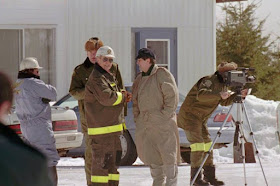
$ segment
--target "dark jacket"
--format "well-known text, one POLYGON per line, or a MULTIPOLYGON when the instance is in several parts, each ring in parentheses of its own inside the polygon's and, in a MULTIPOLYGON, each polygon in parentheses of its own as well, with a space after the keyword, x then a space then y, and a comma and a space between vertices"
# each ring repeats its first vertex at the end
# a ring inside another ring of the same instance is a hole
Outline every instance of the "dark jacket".
POLYGON ((100 135, 114 133, 122 133, 122 126, 124 122, 124 108, 125 98, 122 92, 122 88, 118 86, 117 78, 112 74, 106 71, 96 63, 86 85, 85 94, 85 102, 86 118, 88 126, 88 133, 91 137, 95 135, 100 135), (99 134, 94 134, 89 130, 94 131, 101 130, 99 134), (107 132, 103 133, 105 129, 107 132))
MULTIPOLYGON (((89 77, 93 69, 94 64, 90 62, 90 61, 87 57, 83 64, 81 64, 76 67, 72 75, 71 86, 70 84, 69 92, 78 102, 79 109, 80 115, 80 119, 82 127, 82 133, 87 132, 87 128, 85 116, 84 100, 85 92, 85 87, 89 77)), ((124 87, 121 75, 117 63, 113 63, 113 65, 111 69, 110 70, 116 77, 118 81, 118 85, 123 89, 124 89, 124 87)))
POLYGON ((50 180, 48 176, 47 160, 44 155, 32 147, 24 143, 18 135, 12 130, 8 127, 0 123, 0 147, 1 151, 0 156, 0 186, 51 186, 53 185, 50 180))

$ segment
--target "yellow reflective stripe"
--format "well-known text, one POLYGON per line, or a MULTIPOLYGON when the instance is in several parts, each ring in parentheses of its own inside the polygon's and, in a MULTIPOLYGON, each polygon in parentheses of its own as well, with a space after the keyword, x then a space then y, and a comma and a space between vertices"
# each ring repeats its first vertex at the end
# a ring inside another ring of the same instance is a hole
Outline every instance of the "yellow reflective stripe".
POLYGON ((122 124, 119 124, 111 126, 106 127, 92 128, 88 128, 88 135, 95 135, 106 134, 116 132, 123 131, 123 124, 125 123, 120 123, 122 124))
POLYGON ((191 152, 200 151, 204 151, 205 147, 205 144, 203 143, 195 143, 190 145, 191 149, 191 152))
POLYGON ((109 177, 107 176, 91 176, 91 182, 96 183, 108 183, 109 177))
POLYGON ((127 128, 125 123, 121 123, 123 124, 123 129, 126 130, 127 128))
POLYGON ((109 180, 118 181, 119 181, 120 175, 118 174, 110 174, 109 175, 108 174, 109 180))
POLYGON ((115 83, 111 83, 110 86, 112 86, 112 87, 117 85, 115 83))
POLYGON ((117 92, 117 95, 118 97, 116 101, 113 105, 114 106, 120 104, 122 100, 122 93, 121 92, 117 92))
POLYGON ((207 142, 209 143, 205 143, 205 147, 204 151, 207 152, 208 152, 212 144, 212 142, 207 142))

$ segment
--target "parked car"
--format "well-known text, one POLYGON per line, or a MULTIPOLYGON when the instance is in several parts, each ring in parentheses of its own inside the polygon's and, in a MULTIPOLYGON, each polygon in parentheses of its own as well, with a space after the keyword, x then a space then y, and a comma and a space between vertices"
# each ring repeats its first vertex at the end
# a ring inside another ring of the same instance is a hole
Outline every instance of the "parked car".
MULTIPOLYGON (((56 147, 58 151, 60 156, 65 156, 68 150, 72 148, 80 147, 83 141, 83 134, 80 132, 78 132, 78 124, 77 117, 74 111, 70 109, 54 106, 52 106, 51 108, 52 116, 51 114, 52 119, 52 123, 54 132, 54 136, 56 141, 56 147)), ((24 139, 21 134, 22 134, 20 128, 20 123, 18 118, 15 112, 15 108, 12 108, 11 114, 8 115, 5 120, 5 123, 19 135, 24 139)))
MULTIPOLYGON (((137 153, 134 141, 135 141, 135 126, 132 109, 132 101, 128 105, 128 114, 125 119, 127 130, 124 134, 120 136, 122 147, 122 156, 121 165, 132 165, 135 161, 137 157, 137 153)), ((219 106, 209 119, 208 122, 209 131, 213 140, 216 137, 217 133, 226 117, 228 111, 228 107, 219 106)), ((231 121, 231 116, 227 122, 223 130, 221 135, 217 141, 215 148, 220 148, 225 146, 228 144, 233 142, 234 133, 235 129, 231 121)), ((186 162, 190 163, 190 144, 187 139, 184 130, 178 127, 179 132, 181 152, 182 159, 186 162)), ((78 118, 80 117, 78 106, 78 102, 69 94, 68 94, 55 103, 54 106, 64 107, 70 109, 74 110, 78 118)), ((73 157, 84 156, 85 144, 83 140, 82 146, 74 149, 70 149, 66 155, 73 157)), ((180 102, 177 108, 177 113, 178 113, 182 103, 186 97, 180 94, 180 102)), ((131 91, 131 85, 125 87, 129 91, 131 91)), ((81 131, 80 121, 78 120, 79 124, 78 131, 81 131)))

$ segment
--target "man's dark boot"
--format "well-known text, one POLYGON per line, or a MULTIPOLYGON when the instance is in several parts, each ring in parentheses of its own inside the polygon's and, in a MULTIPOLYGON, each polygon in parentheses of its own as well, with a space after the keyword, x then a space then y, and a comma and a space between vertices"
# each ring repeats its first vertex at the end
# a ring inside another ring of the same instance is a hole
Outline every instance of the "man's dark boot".
MULTIPOLYGON (((209 186, 209 183, 203 180, 202 181, 202 176, 201 172, 200 172, 197 177, 193 185, 196 186, 209 186)), ((195 175, 197 172, 199 168, 191 168, 191 177, 190 184, 191 182, 195 176, 195 175)))
POLYGON ((216 186, 225 185, 224 182, 217 179, 215 173, 215 166, 205 166, 203 167, 204 171, 204 180, 208 182, 212 185, 216 186))

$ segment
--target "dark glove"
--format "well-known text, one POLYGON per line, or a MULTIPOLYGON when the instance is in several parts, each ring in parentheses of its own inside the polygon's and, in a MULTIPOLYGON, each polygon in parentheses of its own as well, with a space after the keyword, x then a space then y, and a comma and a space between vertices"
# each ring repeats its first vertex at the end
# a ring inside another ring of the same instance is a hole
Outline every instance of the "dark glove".
POLYGON ((49 102, 52 101, 46 98, 42 98, 42 102, 46 104, 49 104, 49 102))

